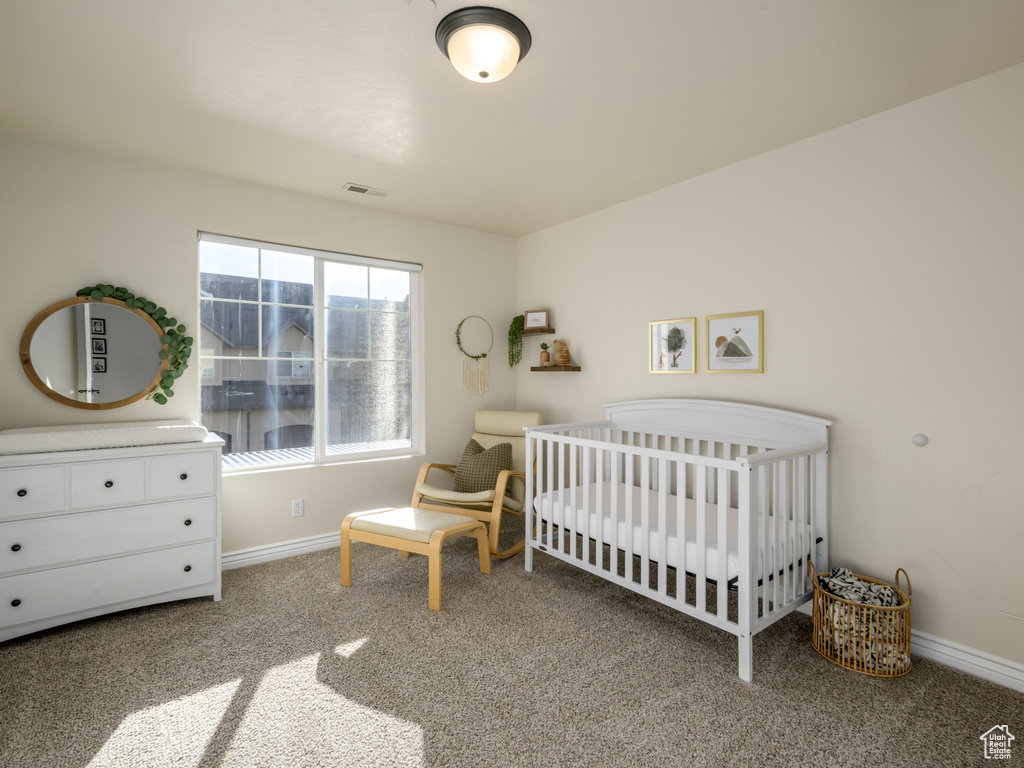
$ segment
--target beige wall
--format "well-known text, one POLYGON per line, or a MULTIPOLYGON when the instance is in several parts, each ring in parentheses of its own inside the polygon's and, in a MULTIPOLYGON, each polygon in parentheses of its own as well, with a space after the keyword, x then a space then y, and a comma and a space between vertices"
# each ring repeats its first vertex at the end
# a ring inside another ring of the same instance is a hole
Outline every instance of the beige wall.
MULTIPOLYGON (((423 263, 426 451, 431 461, 457 458, 471 430, 476 408, 511 408, 514 403, 514 378, 502 361, 504 331, 513 312, 514 244, 510 239, 191 172, 115 158, 0 134, 0 272, 5 295, 0 311, 0 390, 5 394, 0 409, 0 429, 27 426, 166 418, 199 418, 199 370, 193 364, 176 387, 176 396, 165 406, 143 401, 108 413, 67 408, 36 392, 18 365, 18 346, 23 328, 37 312, 88 284, 111 282, 158 301, 193 330, 198 328, 197 231, 201 230, 285 244, 423 263), (476 397, 459 392, 459 354, 454 344, 454 328, 468 314, 484 315, 495 329, 495 364, 491 366, 491 391, 476 397)), ((230 551, 337 531, 344 513, 357 509, 408 504, 422 456, 412 458, 225 477, 224 484, 224 551, 230 551), (305 498, 305 517, 290 518, 290 500, 305 498)))
MULTIPOLYGON (((599 418, 604 402, 655 396, 710 397, 789 408, 834 419, 831 505, 833 561, 885 579, 904 566, 914 580, 914 627, 1017 662, 1024 662, 1024 603, 1019 562, 1024 558, 1024 517, 1018 495, 1024 414, 1019 395, 1024 372, 1016 310, 1024 271, 1024 146, 1024 67, 1018 67, 517 241, 200 174, 93 154, 0 134, 0 265, 5 295, 0 314, 1 427, 199 416, 198 368, 190 368, 168 407, 144 401, 106 414, 63 408, 34 390, 16 363, 20 333, 33 314, 89 283, 108 280, 153 297, 197 328, 196 230, 202 230, 301 246, 423 262, 427 456, 435 461, 458 455, 478 407, 542 409, 550 421, 599 418), (646 324, 651 320, 755 309, 765 310, 767 363, 764 375, 652 375, 647 372, 646 324), (543 337, 527 337, 524 363, 513 377, 502 362, 507 321, 519 310, 546 307, 584 370, 576 374, 528 372, 543 337), (479 397, 460 393, 453 328, 466 314, 483 314, 496 331, 490 393, 479 397), (916 431, 932 437, 926 449, 910 443, 916 431)), ((333 532, 346 511, 407 502, 420 457, 226 477, 224 484, 224 547, 227 551, 333 532), (290 519, 289 501, 305 498, 306 517, 290 519)))
MULTIPOLYGON (((897 567, 905 567, 914 583, 914 628, 1017 662, 1024 662, 1024 504, 1020 496, 1024 447, 1024 357, 1020 308, 1024 266, 1024 65, 521 239, 517 243, 517 303, 520 308, 550 308, 559 336, 567 339, 582 373, 517 373, 517 404, 523 408, 540 408, 557 421, 600 418, 603 403, 660 396, 716 398, 787 408, 833 419, 831 463, 831 535, 833 562, 890 581, 897 567), (705 315, 761 309, 765 312, 766 369, 763 375, 704 374, 705 315), (698 375, 652 375, 646 370, 648 321, 699 316, 698 375), (917 431, 932 438, 924 449, 910 442, 917 431)), ((540 337, 531 337, 523 357, 535 361, 540 337)))

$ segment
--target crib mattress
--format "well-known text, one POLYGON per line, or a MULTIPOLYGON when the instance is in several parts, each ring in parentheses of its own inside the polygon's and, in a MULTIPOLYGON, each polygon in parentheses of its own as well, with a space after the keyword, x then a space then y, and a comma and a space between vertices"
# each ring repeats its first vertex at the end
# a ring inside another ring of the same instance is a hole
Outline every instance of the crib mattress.
MULTIPOLYGON (((626 548, 626 491, 632 491, 632 550, 635 555, 645 555, 657 561, 660 551, 660 533, 658 523, 659 493, 637 487, 628 488, 620 483, 602 482, 589 485, 590 513, 583 509, 584 487, 577 487, 575 516, 571 511, 570 489, 542 493, 535 499, 535 510, 545 522, 573 530, 577 533, 589 532, 590 538, 595 538, 598 524, 597 499, 601 499, 601 538, 604 544, 610 543, 612 528, 612 496, 616 494, 616 542, 619 549, 626 548), (649 497, 649 529, 646 541, 641 524, 641 512, 644 493, 649 497)), ((813 546, 811 525, 790 521, 788 536, 780 534, 772 523, 766 533, 769 571, 775 573, 794 564, 794 573, 800 573, 799 566, 813 546), (788 544, 776 556, 776 541, 788 544)), ((719 579, 718 508, 717 504, 702 504, 705 523, 705 578, 715 580, 719 579)), ((697 573, 697 502, 685 498, 685 546, 683 552, 685 572, 697 573)), ((728 581, 738 577, 738 509, 731 507, 727 509, 726 551, 726 571, 728 581)), ((677 496, 669 495, 667 499, 666 526, 667 542, 665 559, 668 566, 680 569, 677 536, 677 496)), ((757 574, 763 574, 765 547, 762 538, 763 515, 759 515, 757 574)))

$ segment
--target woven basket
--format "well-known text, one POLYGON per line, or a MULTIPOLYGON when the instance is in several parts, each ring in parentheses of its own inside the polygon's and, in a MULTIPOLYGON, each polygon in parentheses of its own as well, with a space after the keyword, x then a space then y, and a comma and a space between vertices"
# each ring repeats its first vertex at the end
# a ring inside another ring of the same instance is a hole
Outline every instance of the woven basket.
POLYGON ((902 567, 896 571, 895 586, 881 581, 858 575, 862 581, 894 587, 899 599, 899 604, 891 607, 872 606, 847 600, 833 595, 821 588, 818 576, 829 576, 827 572, 816 575, 813 562, 808 561, 808 572, 814 588, 813 609, 813 648, 824 657, 842 667, 865 674, 880 677, 898 677, 910 672, 911 604, 912 591, 909 577, 902 567), (900 573, 906 579, 906 591, 900 588, 900 573))

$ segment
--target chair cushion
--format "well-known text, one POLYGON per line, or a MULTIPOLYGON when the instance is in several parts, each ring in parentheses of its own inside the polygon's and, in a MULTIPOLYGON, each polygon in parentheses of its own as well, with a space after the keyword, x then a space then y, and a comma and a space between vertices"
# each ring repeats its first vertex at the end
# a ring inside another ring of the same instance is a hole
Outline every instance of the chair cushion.
POLYGON ((351 528, 406 540, 428 543, 433 533, 439 529, 457 524, 475 522, 475 518, 466 516, 435 511, 410 508, 399 508, 358 517, 352 523, 351 528))
MULTIPOLYGON (((458 493, 453 490, 440 488, 426 483, 420 483, 415 486, 415 492, 429 499, 457 505, 472 506, 490 506, 494 498, 494 489, 476 493, 458 493)), ((518 512, 522 511, 523 503, 507 495, 503 498, 503 506, 518 512)))
POLYGON ((512 443, 500 443, 488 449, 484 449, 475 439, 471 439, 466 446, 455 470, 453 486, 453 490, 459 493, 475 493, 489 490, 493 492, 500 472, 512 469, 512 443))

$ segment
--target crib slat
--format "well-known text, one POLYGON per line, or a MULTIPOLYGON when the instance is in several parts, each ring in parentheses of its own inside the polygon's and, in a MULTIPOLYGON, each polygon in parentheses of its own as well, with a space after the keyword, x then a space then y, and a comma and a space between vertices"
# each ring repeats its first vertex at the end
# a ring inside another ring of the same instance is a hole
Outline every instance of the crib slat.
POLYGON ((610 525, 609 548, 610 552, 609 569, 613 575, 618 575, 618 549, 619 545, 618 534, 618 521, 619 517, 618 492, 620 477, 620 469, 619 465, 620 455, 618 451, 609 450, 610 462, 609 466, 610 472, 609 484, 610 494, 610 525))
POLYGON ((582 488, 582 535, 583 557, 584 562, 590 563, 591 541, 592 534, 591 529, 591 494, 592 448, 581 446, 582 460, 582 475, 578 483, 582 488))
POLYGON ((577 447, 573 445, 567 445, 569 467, 567 479, 563 477, 563 482, 569 482, 569 507, 563 511, 563 520, 566 524, 568 534, 570 538, 570 555, 575 559, 577 555, 577 538, 576 533, 578 522, 576 512, 577 506, 576 491, 578 483, 576 468, 576 459, 577 447))
POLYGON ((642 540, 640 545, 641 565, 641 584, 648 589, 650 585, 649 573, 650 569, 650 492, 651 484, 650 461, 649 457, 642 457, 641 462, 641 530, 642 540))
MULTIPOLYGON (((545 445, 544 440, 527 437, 526 444, 526 466, 527 470, 526 489, 524 505, 527 510, 526 534, 534 541, 538 541, 543 544, 544 517, 542 496, 544 475, 543 468, 543 452, 545 445), (542 499, 538 509, 536 509, 535 499, 542 499)), ((532 555, 529 546, 526 551, 532 555)), ((550 532, 550 523, 547 528, 550 532)))
POLYGON ((774 543, 774 553, 772 569, 773 586, 772 590, 774 604, 777 611, 780 607, 782 594, 780 566, 782 562, 781 548, 782 544, 781 515, 779 496, 780 475, 780 467, 777 462, 771 465, 772 491, 772 504, 774 543))
POLYGON ((763 465, 755 467, 755 474, 757 501, 756 507, 759 517, 759 525, 758 544, 762 562, 761 583, 761 594, 762 598, 761 615, 767 617, 772 607, 769 592, 769 571, 771 563, 769 525, 768 483, 767 468, 763 465))
POLYGON ((541 530, 543 514, 535 509, 533 493, 537 475, 532 471, 535 445, 540 443, 528 434, 525 440, 525 458, 526 476, 524 498, 524 520, 526 543, 524 551, 524 563, 526 572, 533 572, 533 545, 537 540, 537 533, 541 530))
MULTIPOLYGON (((687 531, 686 527, 687 483, 688 467, 693 466, 686 462, 680 462, 676 464, 677 480, 676 517, 676 598, 678 602, 685 603, 687 592, 687 575, 686 549, 687 531)), ((680 439, 680 451, 685 452, 685 440, 680 439)))
POLYGON ((782 563, 783 569, 783 603, 788 604, 792 598, 793 575, 789 566, 792 562, 791 551, 791 520, 792 514, 790 489, 791 485, 791 461, 786 459, 781 462, 780 473, 782 480, 781 494, 783 515, 783 541, 782 545, 783 559, 782 563))
POLYGON ((797 555, 797 565, 803 565, 798 570, 798 593, 803 594, 809 587, 806 581, 806 565, 810 548, 807 535, 809 519, 808 515, 807 478, 807 469, 810 457, 801 457, 797 462, 796 490, 797 494, 797 507, 799 514, 799 537, 797 555))
POLYGON ((704 612, 706 608, 706 569, 705 565, 706 549, 706 530, 707 492, 708 477, 714 469, 709 467, 704 470, 695 467, 696 483, 695 497, 696 517, 695 559, 696 607, 698 611, 704 612))
POLYGON ((595 544, 595 563, 599 569, 604 570, 604 522, 605 518, 604 487, 604 481, 605 473, 604 469, 605 453, 604 449, 596 449, 594 458, 596 474, 595 482, 596 504, 596 528, 594 532, 595 544))
POLYGON ((668 473, 668 461, 661 458, 658 465, 658 554, 658 592, 662 595, 667 595, 667 544, 668 538, 667 515, 667 506, 669 486, 668 473))
MULTIPOLYGON (((629 581, 633 582, 634 547, 635 549, 634 528, 635 513, 634 506, 634 495, 633 490, 635 478, 634 460, 631 453, 624 456, 625 466, 625 530, 624 575, 629 581)), ((631 433, 626 433, 631 447, 631 433)))
MULTIPOLYGON (((551 497, 553 506, 557 497, 561 511, 561 516, 558 522, 558 549, 562 552, 562 543, 563 533, 566 523, 566 513, 565 500, 563 492, 564 464, 564 446, 560 443, 553 440, 546 452, 548 467, 548 491, 551 497), (558 471, 555 473, 556 461, 556 454, 558 471)), ((552 521, 554 520, 553 509, 552 505, 552 521)))
POLYGON ((723 470, 718 470, 717 539, 717 574, 716 579, 717 615, 724 619, 728 614, 727 600, 728 596, 728 574, 727 570, 728 560, 728 514, 730 490, 731 472, 723 470))
POLYGON ((814 542, 817 555, 815 563, 822 566, 822 570, 828 570, 830 566, 829 559, 828 512, 828 449, 814 456, 813 483, 813 512, 816 522, 816 531, 814 542), (824 540, 819 544, 816 539, 820 536, 824 540))
POLYGON ((791 599, 795 600, 799 592, 799 586, 800 582, 799 569, 796 564, 800 557, 799 552, 798 527, 800 518, 798 509, 797 472, 798 459, 789 459, 789 490, 791 515, 789 545, 790 543, 791 585, 792 592, 791 599))

